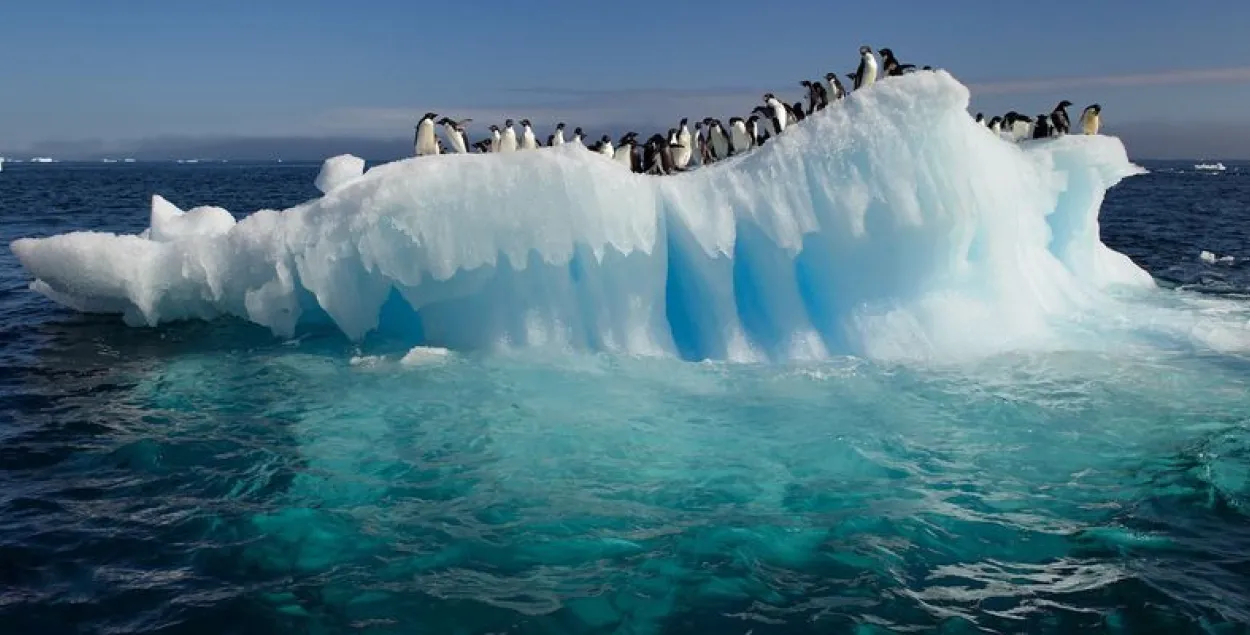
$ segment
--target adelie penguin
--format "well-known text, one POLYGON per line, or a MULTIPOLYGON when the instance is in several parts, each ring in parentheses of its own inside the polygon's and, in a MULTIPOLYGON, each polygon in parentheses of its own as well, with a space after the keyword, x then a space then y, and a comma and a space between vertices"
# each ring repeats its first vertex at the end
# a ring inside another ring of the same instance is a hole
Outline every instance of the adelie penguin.
POLYGON ((573 139, 569 142, 578 146, 585 147, 584 140, 584 135, 583 131, 581 127, 576 127, 573 134, 573 139))
POLYGON ((882 75, 888 77, 899 76, 903 75, 906 71, 915 69, 915 64, 901 64, 897 59, 891 49, 887 48, 882 48, 878 51, 882 58, 882 75))
POLYGON ((532 150, 538 147, 535 135, 532 129, 531 122, 527 119, 521 120, 522 129, 522 133, 520 137, 519 149, 524 150, 532 150))
POLYGON ((610 138, 608 135, 603 135, 596 146, 596 150, 601 154, 609 158, 614 158, 614 148, 610 138))
POLYGON ((1050 117, 1044 114, 1039 114, 1034 125, 1032 137, 1034 139, 1044 139, 1051 136, 1050 125, 1049 121, 1050 117))
POLYGON ((710 149, 710 154, 713 160, 722 160, 729 156, 731 142, 727 133, 719 120, 709 118, 704 121, 707 125, 707 144, 710 149))
POLYGON ((729 125, 731 146, 730 150, 731 154, 737 154, 748 151, 753 145, 753 140, 749 133, 744 120, 739 117, 732 117, 729 125))
POLYGON ((1051 114, 1051 123, 1053 127, 1052 134, 1056 136, 1068 134, 1070 130, 1070 120, 1066 109, 1072 105, 1071 101, 1063 100, 1055 107, 1051 114))
POLYGON ((452 151, 456 153, 467 153, 470 146, 465 128, 465 124, 470 123, 473 119, 465 119, 457 122, 447 117, 444 117, 437 122, 444 127, 444 133, 451 146, 452 151))
POLYGON ((490 141, 490 152, 501 152, 502 137, 500 128, 496 125, 491 124, 490 129, 492 135, 490 141))
POLYGON ((773 119, 775 135, 783 132, 790 119, 787 106, 781 102, 772 93, 768 93, 763 96, 763 100, 766 106, 771 109, 773 119))
POLYGON ((980 125, 986 125, 985 118, 983 113, 977 113, 975 118, 975 122, 980 125))
POLYGON ((692 135, 688 126, 688 118, 683 118, 680 122, 677 134, 677 142, 680 147, 673 149, 673 159, 675 167, 680 170, 684 170, 690 165, 694 150, 692 135))
POLYGON ((1080 120, 1083 134, 1088 135, 1098 135, 1100 126, 1100 118, 1101 106, 1098 104, 1092 104, 1083 110, 1080 120))
POLYGON ((824 75, 829 88, 829 98, 833 101, 840 100, 846 96, 846 91, 836 73, 829 72, 824 75))
POLYGON ((999 135, 1002 131, 1002 118, 999 116, 995 116, 990 119, 989 124, 989 129, 994 133, 999 135))
POLYGON ((808 80, 804 80, 799 84, 807 89, 807 97, 808 103, 805 115, 809 115, 828 106, 828 96, 824 87, 818 82, 813 82, 808 80))
POLYGON ((616 162, 622 165, 628 170, 632 168, 635 140, 637 136, 637 132, 628 132, 619 139, 612 156, 616 162))
POLYGON ((552 136, 548 144, 551 147, 563 146, 565 143, 564 133, 565 123, 559 122, 556 127, 555 132, 552 136))
POLYGON ((503 128, 500 141, 498 148, 498 152, 511 152, 516 151, 518 146, 516 133, 513 127, 514 123, 512 119, 507 119, 503 128))
POLYGON ((854 74, 854 89, 857 90, 870 86, 876 81, 878 72, 878 64, 871 48, 865 45, 860 47, 860 51, 861 59, 858 67, 854 74))
POLYGON ((414 151, 416 156, 426 156, 439 154, 439 145, 435 129, 435 121, 438 116, 436 113, 426 113, 419 121, 415 128, 414 143, 414 151))

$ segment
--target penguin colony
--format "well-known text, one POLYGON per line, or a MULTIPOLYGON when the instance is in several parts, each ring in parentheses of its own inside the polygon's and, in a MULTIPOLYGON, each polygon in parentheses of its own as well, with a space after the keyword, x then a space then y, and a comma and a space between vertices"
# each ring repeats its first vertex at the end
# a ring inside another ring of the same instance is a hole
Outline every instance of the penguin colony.
MULTIPOLYGON (((692 131, 686 118, 665 134, 654 134, 641 142, 637 132, 627 132, 614 143, 607 134, 588 145, 582 127, 574 128, 571 138, 566 139, 566 124, 561 121, 543 143, 539 140, 529 119, 520 120, 521 131, 518 136, 513 119, 507 119, 502 127, 490 125, 490 137, 471 143, 466 128, 472 119, 455 120, 428 112, 417 123, 414 143, 416 156, 474 152, 479 153, 510 152, 573 144, 604 155, 636 173, 658 175, 682 172, 698 166, 711 164, 761 146, 790 127, 800 124, 806 117, 845 97, 851 92, 869 87, 878 80, 917 71, 915 64, 901 64, 889 47, 874 53, 870 46, 860 46, 860 63, 855 71, 846 75, 852 84, 849 91, 834 72, 826 73, 823 80, 804 80, 799 84, 806 90, 805 99, 790 104, 769 93, 763 95, 762 104, 755 107, 747 118, 731 117, 727 125, 719 119, 709 117, 695 123, 692 131), (441 127, 446 141, 438 137, 436 127, 441 127)), ((1068 134, 1071 129, 1067 108, 1073 105, 1065 99, 1048 114, 1039 114, 1034 118, 1012 111, 988 120, 979 112, 976 121, 1004 138, 1015 141, 1053 137, 1068 134)), ((1079 121, 1080 131, 1088 136, 1098 134, 1101 107, 1095 103, 1084 110, 1079 121)))

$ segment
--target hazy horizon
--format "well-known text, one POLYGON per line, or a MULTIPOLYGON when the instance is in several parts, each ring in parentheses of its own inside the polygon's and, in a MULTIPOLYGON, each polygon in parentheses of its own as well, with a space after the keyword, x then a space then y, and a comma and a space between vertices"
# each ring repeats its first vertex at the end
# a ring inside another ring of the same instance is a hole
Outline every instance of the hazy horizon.
POLYGON ((1222 3, 1216 11, 1195 10, 1192 4, 1052 1, 1046 7, 1046 29, 1025 14, 990 3, 920 4, 854 25, 842 4, 794 0, 781 20, 745 0, 675 3, 650 0, 594 5, 565 0, 491 7, 486 16, 421 0, 378 0, 363 12, 326 0, 199 4, 140 1, 122 6, 83 0, 52 0, 6 7, 0 41, 25 55, 3 71, 7 99, 0 100, 0 151, 8 155, 91 159, 124 152, 175 159, 188 152, 236 157, 293 151, 301 158, 362 148, 404 157, 415 120, 426 111, 475 120, 469 131, 480 139, 491 123, 530 118, 544 139, 556 120, 583 127, 592 135, 663 131, 681 118, 744 116, 769 91, 794 102, 803 96, 798 81, 855 69, 859 44, 892 48, 903 62, 947 69, 971 90, 971 113, 1047 113, 1060 99, 1072 100, 1074 118, 1088 103, 1101 103, 1105 132, 1122 136, 1132 156, 1250 158, 1250 41, 1242 37, 1250 5, 1222 3), (665 44, 620 49, 645 41, 665 44), (439 28, 417 28, 435 18, 439 28))

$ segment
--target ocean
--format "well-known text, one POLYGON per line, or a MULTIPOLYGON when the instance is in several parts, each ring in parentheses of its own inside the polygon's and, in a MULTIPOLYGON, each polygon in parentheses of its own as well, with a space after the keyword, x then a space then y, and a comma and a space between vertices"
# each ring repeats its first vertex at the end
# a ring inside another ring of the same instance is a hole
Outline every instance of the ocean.
POLYGON ((1149 271, 1166 290, 1150 301, 1193 314, 1192 340, 1086 350, 1008 354, 959 365, 887 364, 849 356, 813 363, 743 364, 553 351, 470 352, 398 362, 407 348, 380 336, 354 345, 332 326, 306 328, 292 339, 234 318, 132 329, 118 317, 78 315, 29 290, 29 276, 6 246, 16 238, 85 230, 137 233, 146 228, 154 192, 180 206, 219 205, 237 213, 289 207, 315 197, 316 164, 4 164, 0 182, 0 452, 0 634, 66 633, 664 633, 1250 633, 1250 357, 1210 334, 1250 324, 1250 164, 1226 163, 1227 171, 1195 170, 1198 161, 1143 162, 1149 171, 1111 189, 1101 211, 1102 240, 1149 271))

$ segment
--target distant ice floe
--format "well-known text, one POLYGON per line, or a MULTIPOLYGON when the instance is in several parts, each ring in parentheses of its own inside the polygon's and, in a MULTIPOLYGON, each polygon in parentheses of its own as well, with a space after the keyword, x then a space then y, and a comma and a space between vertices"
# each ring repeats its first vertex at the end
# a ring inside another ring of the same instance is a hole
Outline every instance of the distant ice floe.
POLYGON ((1217 262, 1223 264, 1233 264, 1235 260, 1235 257, 1230 255, 1219 257, 1212 252, 1204 250, 1200 253, 1200 259, 1207 264, 1216 264, 1217 262))

